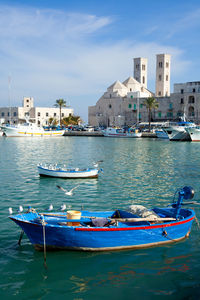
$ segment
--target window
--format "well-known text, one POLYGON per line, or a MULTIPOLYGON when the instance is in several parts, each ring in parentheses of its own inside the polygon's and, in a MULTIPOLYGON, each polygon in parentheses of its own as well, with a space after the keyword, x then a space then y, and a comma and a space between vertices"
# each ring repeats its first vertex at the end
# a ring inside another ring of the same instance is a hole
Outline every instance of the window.
POLYGON ((62 113, 61 116, 64 117, 64 113, 62 113))
POLYGON ((195 103, 195 101, 194 96, 189 96, 188 103, 195 103))
POLYGON ((26 103, 29 103, 29 99, 25 100, 28 102, 26 103))
POLYGON ((144 85, 145 83, 145 77, 143 75, 142 79, 144 85))
POLYGON ((159 68, 162 68, 162 62, 159 62, 158 66, 159 64, 159 68))
POLYGON ((158 117, 161 118, 162 114, 161 112, 158 112, 158 117))
POLYGON ((162 79, 162 75, 158 75, 160 76, 158 78, 160 82, 162 79))
POLYGON ((40 116, 40 112, 38 112, 38 116, 40 116))
POLYGON ((110 110, 112 107, 112 105, 110 103, 109 106, 108 106, 110 110))
POLYGON ((38 125, 40 125, 40 121, 38 119, 38 125))
POLYGON ((142 68, 142 70, 145 71, 145 65, 143 63, 142 68))
POLYGON ((54 117, 56 117, 56 113, 54 113, 54 117))
POLYGON ((132 90, 132 88, 130 88, 130 93, 132 90))
POLYGON ((2 111, 1 116, 4 117, 4 112, 3 113, 2 111))
POLYGON ((158 95, 161 96, 161 91, 160 92, 159 90, 158 95))
POLYGON ((47 111, 46 113, 46 117, 50 116, 49 115, 47 111))
POLYGON ((166 62, 166 68, 170 67, 169 66, 169 62, 166 62))
POLYGON ((112 96, 112 94, 110 94, 110 99, 112 96))
POLYGON ((25 106, 28 107, 29 107, 29 105, 25 106))
POLYGON ((169 103, 169 109, 172 109, 173 107, 173 103, 169 103))
POLYGON ((8 111, 7 116, 10 116, 10 113, 8 111))
POLYGON ((195 89, 194 87, 193 90, 194 94, 196 90, 195 89))
POLYGON ((133 96, 132 94, 130 98, 132 98, 133 100, 133 96))
POLYGON ((190 117, 194 117, 195 113, 194 112, 194 107, 190 106, 188 110, 189 116, 190 117))
POLYGON ((168 75, 166 75, 166 81, 168 81, 168 75))
POLYGON ((128 108, 132 108, 132 104, 130 104, 129 103, 128 108))
POLYGON ((141 108, 143 108, 143 104, 141 102, 140 107, 141 108))
POLYGON ((17 112, 14 112, 13 115, 15 118, 17 116, 17 112))
POLYGON ((173 113, 171 112, 167 112, 167 117, 171 118, 172 116, 173 118, 173 113))
POLYGON ((137 108, 136 104, 134 104, 134 110, 138 109, 137 108))
POLYGON ((181 98, 180 104, 184 104, 184 100, 185 99, 181 98))
POLYGON ((185 93, 184 92, 184 89, 181 89, 181 94, 185 93))

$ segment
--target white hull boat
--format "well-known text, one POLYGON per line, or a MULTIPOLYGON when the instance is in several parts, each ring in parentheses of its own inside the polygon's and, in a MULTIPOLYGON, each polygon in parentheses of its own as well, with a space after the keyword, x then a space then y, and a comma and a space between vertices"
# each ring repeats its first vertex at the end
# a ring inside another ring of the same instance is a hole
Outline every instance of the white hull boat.
POLYGON ((141 137, 142 133, 140 132, 138 131, 140 130, 135 129, 131 131, 127 132, 122 129, 114 128, 110 127, 106 128, 108 129, 102 130, 103 135, 106 137, 110 137, 127 138, 137 138, 141 137))
POLYGON ((185 130, 188 128, 194 128, 197 126, 193 123, 189 122, 180 122, 173 124, 169 125, 169 127, 164 127, 163 129, 168 135, 170 141, 191 141, 189 133, 185 130))
POLYGON ((55 166, 51 165, 45 165, 39 164, 38 167, 38 171, 40 176, 44 176, 62 178, 97 178, 100 171, 99 169, 95 167, 95 168, 80 169, 78 168, 66 168, 65 166, 61 167, 56 165, 55 166))
POLYGON ((191 128, 186 128, 187 133, 191 136, 190 137, 191 141, 195 141, 200 142, 200 127, 198 126, 191 128))
POLYGON ((5 136, 10 137, 26 137, 31 136, 29 137, 36 136, 61 136, 64 134, 65 130, 46 130, 42 127, 37 126, 36 124, 30 123, 26 123, 22 125, 9 125, 1 126, 2 131, 3 131, 5 136))

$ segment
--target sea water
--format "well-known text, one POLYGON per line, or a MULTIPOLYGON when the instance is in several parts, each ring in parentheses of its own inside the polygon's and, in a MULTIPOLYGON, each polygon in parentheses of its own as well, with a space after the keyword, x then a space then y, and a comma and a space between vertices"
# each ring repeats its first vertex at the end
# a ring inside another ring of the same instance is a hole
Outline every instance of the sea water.
MULTIPOLYGON (((26 212, 29 205, 39 211, 46 211, 51 203, 55 211, 59 211, 61 205, 65 203, 68 209, 107 210, 125 208, 131 204, 141 204, 147 207, 157 206, 162 207, 172 203, 174 195, 178 188, 188 185, 193 187, 195 191, 195 200, 200 202, 200 143, 188 142, 173 142, 155 139, 125 139, 98 137, 10 138, 0 137, 0 214, 1 218, 0 231, 0 299, 72 299, 76 300, 85 299, 196 299, 200 299, 200 230, 194 221, 190 237, 182 241, 168 245, 138 250, 114 251, 99 253, 65 251, 57 252, 47 252, 47 268, 44 267, 43 252, 36 252, 25 234, 19 247, 20 228, 8 218, 8 208, 12 207, 15 214, 21 204, 26 212), (100 166, 103 170, 98 179, 74 179, 67 180, 55 178, 40 178, 37 169, 37 163, 56 163, 65 164, 69 167, 88 167, 98 160, 103 160, 100 166), (68 190, 79 185, 72 196, 66 195, 55 186, 59 185, 68 190)), ((198 219, 200 219, 200 206, 193 206, 198 219)))

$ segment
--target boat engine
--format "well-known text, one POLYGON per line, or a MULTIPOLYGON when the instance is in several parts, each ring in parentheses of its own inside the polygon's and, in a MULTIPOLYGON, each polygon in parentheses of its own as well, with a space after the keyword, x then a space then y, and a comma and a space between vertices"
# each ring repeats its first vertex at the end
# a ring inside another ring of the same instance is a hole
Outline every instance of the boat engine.
MULTIPOLYGON (((194 196, 194 189, 190 186, 186 186, 182 188, 178 191, 178 199, 176 203, 175 201, 172 205, 172 207, 176 209, 175 216, 177 218, 179 217, 179 213, 181 208, 181 206, 183 203, 184 198, 185 200, 192 199, 194 196)), ((187 204, 191 204, 189 203, 184 203, 187 204)))

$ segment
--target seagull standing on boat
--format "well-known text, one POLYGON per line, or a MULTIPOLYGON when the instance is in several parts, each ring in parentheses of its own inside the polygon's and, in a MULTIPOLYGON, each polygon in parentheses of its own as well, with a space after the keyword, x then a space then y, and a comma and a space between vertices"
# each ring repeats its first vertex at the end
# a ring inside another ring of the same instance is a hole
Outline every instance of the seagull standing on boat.
POLYGON ((18 211, 18 213, 22 213, 23 212, 23 208, 22 205, 20 205, 18 211))
POLYGON ((52 211, 53 210, 53 206, 54 205, 50 204, 48 210, 48 211, 52 211))
POLYGON ((60 210, 61 208, 61 212, 62 211, 66 210, 66 205, 64 204, 62 204, 60 210))
POLYGON ((58 184, 57 187, 58 188, 63 191, 66 195, 71 196, 73 195, 73 191, 77 188, 78 188, 79 185, 78 185, 70 190, 71 191, 68 191, 60 186, 58 184))

